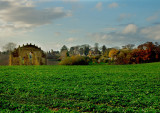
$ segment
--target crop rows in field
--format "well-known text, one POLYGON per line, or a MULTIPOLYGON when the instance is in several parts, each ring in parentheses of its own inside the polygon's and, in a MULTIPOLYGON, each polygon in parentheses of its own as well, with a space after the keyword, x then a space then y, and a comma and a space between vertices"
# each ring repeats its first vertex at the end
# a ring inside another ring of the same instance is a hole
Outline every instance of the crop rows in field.
POLYGON ((149 64, 129 65, 106 65, 84 66, 0 66, 0 98, 1 106, 0 110, 5 113, 6 112, 45 112, 159 112, 159 91, 160 63, 153 63, 149 64))

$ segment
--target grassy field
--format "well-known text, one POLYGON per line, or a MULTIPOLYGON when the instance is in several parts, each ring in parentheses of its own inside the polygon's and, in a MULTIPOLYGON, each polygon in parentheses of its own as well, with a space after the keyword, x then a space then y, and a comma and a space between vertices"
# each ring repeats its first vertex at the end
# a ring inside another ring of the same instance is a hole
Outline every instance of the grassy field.
POLYGON ((11 112, 74 112, 112 112, 151 112, 160 112, 159 108, 160 92, 160 63, 147 63, 149 64, 125 65, 100 65, 78 66, 0 66, 0 112, 4 113, 11 112))

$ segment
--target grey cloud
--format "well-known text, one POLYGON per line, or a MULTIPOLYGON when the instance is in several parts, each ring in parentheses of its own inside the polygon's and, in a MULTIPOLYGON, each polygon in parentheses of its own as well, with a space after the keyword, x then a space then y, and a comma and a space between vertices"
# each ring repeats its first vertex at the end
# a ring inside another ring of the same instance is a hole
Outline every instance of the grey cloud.
POLYGON ((155 22, 151 24, 155 25, 159 25, 160 23, 160 22, 155 22))
POLYGON ((52 20, 66 16, 66 13, 64 11, 56 12, 56 9, 40 10, 36 10, 33 8, 24 7, 21 7, 13 9, 12 10, 5 13, 5 15, 0 13, 0 16, 3 20, 11 22, 18 22, 26 24, 39 25, 47 24, 52 22, 52 20))
POLYGON ((75 2, 79 2, 79 0, 37 0, 37 2, 53 2, 57 1, 68 2, 72 2, 70 3, 75 2))
POLYGON ((57 35, 57 37, 62 35, 62 33, 60 32, 56 32, 54 33, 56 37, 57 35))
POLYGON ((123 26, 121 27, 126 26, 129 24, 136 24, 133 22, 129 23, 123 23, 116 25, 119 26, 123 26))
POLYGON ((0 1, 0 10, 3 10, 9 7, 10 7, 10 3, 6 1, 0 1))
POLYGON ((15 24, 19 26, 27 25, 31 27, 34 27, 42 25, 51 23, 53 20, 61 18, 68 16, 71 16, 71 11, 66 11, 62 8, 64 7, 59 7, 44 9, 39 9, 39 10, 32 6, 29 7, 24 5, 25 6, 23 6, 19 4, 14 3, 16 2, 6 1, 0 1, 0 19, 5 22, 15 24), (5 11, 3 11, 4 9, 5 7, 5 11))
POLYGON ((72 12, 70 11, 66 11, 62 8, 64 7, 57 7, 45 9, 37 9, 36 7, 31 0, 0 0, 0 38, 6 38, 16 36, 20 36, 27 32, 33 31, 32 30, 33 28, 44 25, 49 24, 58 19, 70 16, 72 16, 72 12))
POLYGON ((6 1, 0 1, 0 9, 2 9, 7 8, 11 6, 10 2, 6 1))

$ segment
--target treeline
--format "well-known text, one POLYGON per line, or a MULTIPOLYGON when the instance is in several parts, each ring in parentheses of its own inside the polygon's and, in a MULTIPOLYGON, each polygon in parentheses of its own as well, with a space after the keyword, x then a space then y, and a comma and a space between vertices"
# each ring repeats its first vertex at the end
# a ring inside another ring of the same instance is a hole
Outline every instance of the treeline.
POLYGON ((60 57, 61 61, 60 64, 65 65, 77 65, 94 64, 99 63, 118 64, 136 64, 143 63, 156 62, 160 61, 160 46, 156 41, 155 43, 151 42, 147 42, 145 43, 140 45, 136 47, 135 46, 134 44, 129 44, 124 46, 123 45, 121 49, 116 47, 117 48, 107 48, 104 44, 103 46, 99 48, 98 45, 98 43, 95 44, 95 47, 92 47, 88 45, 85 45, 72 47, 68 50, 66 46, 63 46, 60 53, 60 57))
POLYGON ((158 43, 146 42, 146 43, 139 45, 137 48, 133 49, 129 49, 125 48, 120 50, 113 50, 116 52, 111 51, 109 51, 114 53, 112 54, 113 53, 109 53, 112 55, 109 57, 113 58, 114 56, 116 57, 115 60, 115 64, 134 64, 143 63, 156 62, 160 61, 160 45, 158 43))
MULTIPOLYGON (((160 61, 160 44, 159 46, 158 42, 152 43, 154 42, 147 42, 135 47, 135 45, 133 44, 128 44, 124 46, 120 47, 122 48, 116 47, 108 48, 104 45, 101 47, 100 48, 98 43, 95 43, 94 47, 91 47, 91 46, 87 44, 75 46, 68 48, 64 45, 61 49, 60 51, 54 51, 52 50, 48 52, 46 52, 46 58, 51 62, 60 62, 61 65, 78 65, 97 64, 101 63, 116 64, 136 64, 143 63, 156 62, 160 61)), ((8 59, 9 53, 11 51, 16 47, 16 44, 12 43, 7 43, 3 48, 7 51, 0 52, 0 62, 2 62, 2 61, 6 63, 8 59)))

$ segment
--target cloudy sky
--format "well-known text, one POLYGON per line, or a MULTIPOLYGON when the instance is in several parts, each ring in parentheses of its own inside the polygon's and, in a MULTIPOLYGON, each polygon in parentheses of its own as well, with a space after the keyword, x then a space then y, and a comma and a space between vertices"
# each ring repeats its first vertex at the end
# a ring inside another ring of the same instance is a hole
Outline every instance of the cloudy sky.
POLYGON ((140 44, 149 41, 156 42, 160 42, 160 0, 0 0, 0 49, 1 51, 3 46, 9 42, 13 42, 19 45, 28 43, 32 43, 42 47, 42 49, 46 51, 51 49, 58 50, 64 45, 68 47, 75 46, 73 45, 89 44, 93 46, 95 42, 98 42, 101 47, 104 43, 107 47, 120 46, 127 44, 140 44))

